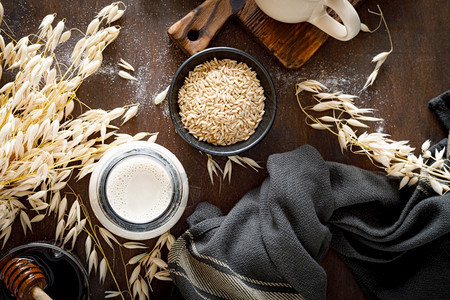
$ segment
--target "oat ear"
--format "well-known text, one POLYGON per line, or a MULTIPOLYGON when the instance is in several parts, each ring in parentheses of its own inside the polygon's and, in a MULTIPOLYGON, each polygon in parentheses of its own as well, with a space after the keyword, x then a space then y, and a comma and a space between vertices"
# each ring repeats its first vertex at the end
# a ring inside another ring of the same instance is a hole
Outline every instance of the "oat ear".
POLYGON ((382 65, 386 60, 388 56, 392 53, 393 49, 393 44, 391 35, 390 31, 383 14, 379 6, 378 4, 377 6, 379 10, 379 14, 375 13, 380 16, 380 26, 382 21, 383 22, 385 26, 386 30, 388 34, 390 45, 390 50, 385 52, 382 52, 373 57, 372 62, 376 62, 376 64, 375 68, 366 81, 366 82, 360 92, 364 91, 366 89, 374 83, 376 78, 377 78, 379 71, 382 65))
MULTIPOLYGON (((318 103, 313 106, 304 106, 300 100, 300 92, 296 95, 298 103, 302 111, 306 116, 307 125, 315 129, 325 130, 337 136, 341 151, 348 149, 354 153, 365 155, 377 166, 385 170, 388 175, 402 178, 398 188, 417 184, 420 178, 427 178, 432 188, 437 194, 442 195, 450 190, 450 174, 445 165, 444 153, 447 149, 435 150, 434 157, 429 148, 431 144, 430 140, 425 141, 421 147, 422 154, 417 157, 413 154, 414 148, 408 145, 408 141, 395 141, 390 139, 388 134, 377 132, 370 133, 366 132, 358 133, 362 128, 367 129, 368 125, 361 121, 374 122, 382 122, 382 119, 366 115, 371 114, 375 111, 369 108, 359 108, 354 103, 355 96, 338 93, 323 93, 318 90, 316 82, 308 80, 297 84, 297 90, 304 91, 312 91, 313 97, 318 103), (315 118, 313 113, 326 112, 330 114, 315 118), (424 164, 424 159, 432 159, 429 165, 424 164), (333 101, 341 101, 340 104, 328 105, 333 101), (325 109, 327 104, 329 109, 325 109)), ((383 61, 387 56, 379 55, 376 60, 383 61)))

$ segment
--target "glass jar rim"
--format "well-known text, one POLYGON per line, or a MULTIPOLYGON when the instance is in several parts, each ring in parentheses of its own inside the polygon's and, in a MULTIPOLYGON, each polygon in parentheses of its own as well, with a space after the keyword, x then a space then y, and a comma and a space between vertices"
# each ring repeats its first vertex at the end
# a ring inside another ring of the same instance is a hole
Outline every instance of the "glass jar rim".
POLYGON ((92 173, 89 185, 89 195, 91 207, 99 221, 109 230, 115 234, 128 239, 138 240, 154 238, 162 234, 168 230, 178 221, 185 209, 189 192, 187 175, 183 167, 174 154, 164 147, 151 142, 139 141, 130 142, 108 149, 97 163, 92 173), (126 220, 116 213, 107 200, 106 195, 106 182, 109 173, 116 164, 125 159, 136 155, 149 157, 160 163, 170 175, 172 181, 173 191, 172 198, 169 205, 159 217, 144 223, 136 223, 126 220))

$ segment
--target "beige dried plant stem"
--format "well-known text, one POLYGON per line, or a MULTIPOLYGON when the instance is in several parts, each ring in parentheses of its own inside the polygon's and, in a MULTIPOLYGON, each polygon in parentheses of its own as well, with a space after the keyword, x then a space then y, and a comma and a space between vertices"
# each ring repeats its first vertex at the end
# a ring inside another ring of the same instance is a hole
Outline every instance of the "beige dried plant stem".
MULTIPOLYGON (((106 255, 96 231, 98 230, 106 243, 110 246, 118 242, 108 231, 93 224, 87 214, 81 200, 74 191, 64 194, 63 189, 71 187, 67 184, 76 170, 78 179, 91 173, 96 162, 107 149, 130 141, 140 140, 149 136, 151 141, 155 142, 156 134, 141 132, 133 136, 116 132, 118 127, 112 124, 122 117, 125 123, 137 113, 137 106, 121 107, 108 111, 90 108, 77 117, 71 116, 75 101, 82 103, 75 94, 83 81, 96 72, 102 63, 104 49, 118 37, 121 28, 110 24, 123 16, 126 6, 121 2, 114 2, 101 10, 90 24, 73 48, 70 66, 59 64, 55 51, 59 45, 71 38, 71 31, 79 31, 75 29, 64 30, 66 25, 64 19, 54 24, 56 14, 48 14, 40 24, 37 34, 15 39, 2 30, 0 37, 0 76, 4 71, 14 73, 14 80, 3 85, 0 89, 0 237, 4 246, 11 234, 13 225, 18 216, 25 232, 32 229, 32 224, 43 220, 52 214, 56 217, 55 228, 55 239, 63 246, 71 244, 73 249, 79 235, 84 230, 87 234, 85 245, 89 269, 100 269, 100 283, 104 280, 108 268, 118 289, 119 285, 111 269, 110 261, 106 255), (3 36, 10 40, 5 44, 3 36), (102 258, 99 263, 98 251, 102 258)), ((141 293, 145 293, 143 287, 141 293)))
POLYGON ((207 168, 211 183, 214 184, 214 176, 216 176, 220 179, 225 180, 228 176, 228 182, 231 183, 232 169, 233 162, 234 163, 243 167, 249 166, 251 168, 255 171, 262 168, 256 161, 248 157, 243 157, 238 155, 228 156, 228 158, 223 169, 220 167, 219 163, 214 160, 211 155, 207 154, 207 168), (223 174, 221 179, 219 174, 223 174))
POLYGON ((375 165, 385 170, 388 175, 402 178, 399 188, 409 185, 414 185, 421 179, 428 181, 435 192, 441 194, 450 190, 450 173, 446 166, 448 159, 444 159, 445 148, 439 151, 435 151, 434 155, 429 151, 430 141, 426 141, 421 148, 422 153, 418 156, 414 155, 415 148, 411 147, 408 141, 392 141, 387 134, 377 132, 373 133, 364 132, 360 134, 359 131, 368 127, 364 122, 382 121, 383 120, 367 115, 373 113, 373 109, 357 107, 353 101, 357 96, 343 94, 339 92, 332 93, 322 92, 327 88, 317 81, 307 80, 296 84, 296 95, 299 106, 306 117, 306 123, 315 129, 320 129, 328 131, 337 137, 341 150, 348 149, 353 153, 366 155, 375 165), (300 100, 300 93, 306 91, 312 93, 317 104, 310 106, 304 106, 300 100), (327 112, 328 115, 316 117, 312 114, 327 112))
POLYGON ((390 45, 390 50, 386 52, 382 52, 373 57, 372 62, 376 62, 376 65, 374 70, 369 76, 361 91, 362 92, 363 91, 373 84, 377 77, 380 69, 383 64, 386 60, 388 56, 392 53, 393 49, 393 44, 391 34, 389 28, 387 24, 384 16, 379 5, 377 5, 379 12, 379 13, 368 11, 370 12, 379 16, 380 16, 380 23, 377 28, 372 31, 369 30, 371 33, 375 31, 380 27, 382 21, 384 23, 386 30, 388 34, 390 45))
MULTIPOLYGON (((95 251, 95 247, 97 247, 101 253, 111 276, 118 290, 120 290, 120 285, 119 285, 111 266, 109 261, 104 251, 99 238, 98 237, 95 228, 96 224, 95 226, 91 221, 91 220, 83 203, 80 203, 80 207, 82 208, 82 211, 86 218, 89 228, 84 228, 84 230, 90 238, 94 243, 94 247, 93 251, 95 251)), ((122 293, 120 293, 121 299, 125 299, 122 293)))
MULTIPOLYGON (((128 289, 128 292, 133 300, 138 294, 140 299, 150 299, 149 291, 152 290, 151 285, 152 280, 155 278, 159 280, 169 281, 171 280, 167 269, 167 264, 161 257, 161 251, 165 245, 169 251, 175 242, 175 237, 168 232, 166 232, 159 237, 151 251, 140 253, 130 258, 125 265, 121 251, 122 260, 124 264, 124 270, 128 266, 134 266, 130 276, 125 272, 128 289)), ((133 249, 139 249, 144 248, 142 243, 132 242, 125 242, 122 246, 133 249)), ((122 295, 119 289, 118 291, 107 291, 107 298, 122 295)))
MULTIPOLYGON (((118 36, 120 28, 110 25, 108 21, 117 20, 124 10, 119 8, 123 3, 117 2, 108 6, 90 25, 86 33, 76 44, 72 53, 72 64, 64 68, 60 65, 54 52, 59 43, 65 42, 69 35, 64 32, 64 20, 59 22, 52 28, 56 15, 52 14, 45 17, 39 28, 37 41, 34 35, 27 36, 17 40, 13 39, 5 45, 2 38, 0 39, 1 63, 8 72, 18 71, 13 82, 6 83, 0 90, 0 199, 0 226, 1 230, 0 237, 6 243, 16 216, 21 216, 21 223, 32 229, 30 219, 35 222, 44 220, 40 215, 45 215, 57 210, 59 202, 63 197, 58 196, 74 169, 81 169, 80 177, 89 174, 95 162, 108 148, 130 140, 144 138, 146 134, 125 137, 110 131, 118 128, 110 123, 126 112, 122 107, 109 112, 98 109, 88 111, 76 118, 70 117, 75 101, 79 101, 75 93, 83 81, 100 67, 102 59, 102 51, 118 36), (108 137, 116 137, 110 144, 104 144, 108 137), (98 138, 94 134, 101 134, 98 138), (79 165, 72 165, 78 161, 79 165)), ((127 120, 133 115, 128 113, 127 120)))

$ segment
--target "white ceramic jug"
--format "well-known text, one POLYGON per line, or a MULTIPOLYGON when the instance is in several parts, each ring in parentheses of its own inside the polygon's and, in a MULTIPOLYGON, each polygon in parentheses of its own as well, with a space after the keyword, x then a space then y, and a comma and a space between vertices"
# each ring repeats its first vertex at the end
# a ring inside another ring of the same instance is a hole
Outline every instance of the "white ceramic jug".
POLYGON ((336 39, 344 41, 350 40, 358 34, 361 25, 359 17, 353 6, 346 0, 254 0, 261 10, 274 19, 283 22, 288 23, 309 22, 336 39), (331 17, 327 12, 327 6, 335 11, 342 21, 342 24, 331 17))

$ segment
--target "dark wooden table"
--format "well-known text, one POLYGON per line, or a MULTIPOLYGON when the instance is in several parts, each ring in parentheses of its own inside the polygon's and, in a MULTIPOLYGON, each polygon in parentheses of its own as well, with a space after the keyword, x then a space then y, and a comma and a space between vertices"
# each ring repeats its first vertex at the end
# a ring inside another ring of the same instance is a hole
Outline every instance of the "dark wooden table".
MULTIPOLYGON (((122 127, 120 131, 132 134, 142 131, 159 132, 158 143, 168 148, 180 159, 188 174, 190 186, 188 205, 182 218, 171 232, 178 237, 186 228, 185 218, 192 213, 197 203, 207 201, 219 206, 225 214, 249 190, 261 184, 268 173, 264 170, 257 172, 235 166, 231 183, 211 184, 208 178, 205 155, 187 145, 175 132, 169 115, 167 102, 158 107, 153 104, 153 98, 169 84, 175 71, 187 57, 166 35, 168 27, 203 1, 197 0, 164 1, 160 0, 124 0, 128 8, 120 23, 122 30, 119 37, 104 53, 104 63, 100 70, 83 83, 78 92, 79 98, 91 107, 110 108, 140 102, 140 110, 136 118, 122 127), (126 81, 117 76, 118 69, 117 62, 123 57, 136 68, 137 82, 126 81)), ((367 9, 376 10, 377 3, 381 6, 392 34, 394 50, 383 66, 374 85, 364 92, 356 102, 362 106, 375 108, 377 116, 384 119, 383 123, 374 125, 370 130, 387 132, 396 140, 409 140, 412 145, 419 146, 427 139, 437 142, 446 136, 446 132, 427 106, 427 101, 450 88, 449 79, 449 26, 450 2, 446 0, 423 0, 411 1, 365 0, 358 10, 362 21, 373 28, 378 24, 378 17, 369 13, 367 9)), ((254 159, 264 166, 269 154, 292 150, 304 144, 312 144, 326 159, 370 169, 375 169, 367 158, 340 151, 337 139, 325 132, 312 130, 305 123, 294 94, 296 81, 301 78, 317 79, 332 89, 357 94, 374 67, 370 62, 373 56, 389 49, 389 40, 384 27, 372 34, 362 33, 348 43, 329 39, 300 70, 287 70, 243 30, 235 20, 230 19, 210 46, 231 46, 248 52, 262 62, 271 74, 277 90, 278 108, 276 120, 270 132, 260 144, 243 154, 254 159)), ((97 12, 111 2, 104 0, 93 1, 53 0, 44 1, 32 0, 2 1, 5 11, 5 20, 17 37, 36 32, 38 24, 46 14, 57 12, 57 18, 67 18, 66 26, 84 29, 97 12)), ((321 263, 328 275, 328 288, 327 295, 329 299, 365 299, 348 268, 334 252, 330 251, 321 263)), ((1 252, 30 241, 53 239, 55 226, 53 217, 36 226, 33 234, 23 235, 20 224, 16 224, 13 236, 1 252)), ((91 275, 90 279, 92 299, 103 299, 104 290, 115 289, 112 280, 108 278, 102 287, 98 282, 97 276, 91 275)), ((172 283, 156 282, 153 286, 152 299, 169 299, 173 293, 172 283)), ((70 185, 87 201, 88 178, 70 185)), ((123 287, 125 279, 120 263, 115 271, 123 287)), ((84 259, 83 242, 79 242, 74 253, 84 259)), ((124 256, 128 258, 137 252, 127 251, 124 256)), ((150 246, 156 241, 145 242, 150 246)), ((226 161, 218 159, 222 165, 226 161)))

